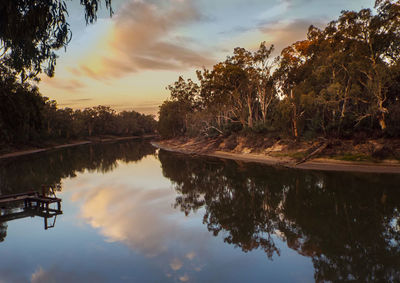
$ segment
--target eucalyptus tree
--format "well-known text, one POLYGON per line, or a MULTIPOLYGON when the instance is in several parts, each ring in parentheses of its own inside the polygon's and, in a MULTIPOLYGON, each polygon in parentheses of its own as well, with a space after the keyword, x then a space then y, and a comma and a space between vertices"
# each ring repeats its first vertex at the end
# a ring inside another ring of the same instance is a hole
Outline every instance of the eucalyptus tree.
POLYGON ((45 104, 37 88, 26 83, 22 84, 17 82, 15 77, 9 76, 5 73, 0 65, 0 145, 18 143, 22 143, 27 140, 35 140, 39 138, 42 125, 42 110, 45 104))
POLYGON ((311 50, 312 42, 309 40, 302 40, 304 41, 299 41, 285 48, 281 53, 279 60, 279 64, 278 68, 274 74, 276 81, 276 87, 280 93, 284 100, 286 100, 290 106, 290 118, 293 136, 297 139, 300 137, 299 121, 303 116, 305 112, 301 105, 301 97, 303 93, 302 84, 308 77, 310 72, 309 68, 310 66, 309 61, 311 57, 311 50))
POLYGON ((256 85, 256 98, 259 104, 262 117, 262 120, 264 124, 267 122, 267 117, 270 105, 276 97, 276 92, 274 87, 273 74, 272 70, 275 62, 270 58, 275 46, 271 45, 268 49, 266 42, 262 42, 259 48, 253 55, 253 62, 255 70, 254 74, 255 76, 254 80, 256 85))
POLYGON ((197 73, 201 86, 200 95, 204 103, 208 109, 215 113, 218 118, 218 124, 220 124, 222 119, 223 123, 233 122, 239 122, 244 127, 254 128, 254 121, 260 120, 260 111, 264 124, 267 118, 268 108, 274 96, 271 77, 272 62, 270 58, 274 46, 268 48, 264 41, 258 50, 253 52, 242 48, 235 48, 232 56, 228 56, 226 60, 217 64, 210 70, 197 71, 197 73))
POLYGON ((358 12, 348 11, 342 12, 341 16, 336 23, 337 28, 337 32, 333 33, 331 37, 337 37, 338 32, 343 40, 347 41, 349 46, 352 50, 352 55, 351 60, 356 64, 361 75, 358 80, 364 90, 364 95, 363 100, 368 102, 369 106, 363 114, 359 113, 358 122, 370 117, 377 120, 382 131, 387 129, 386 118, 389 113, 387 107, 387 89, 392 80, 390 74, 390 67, 398 62, 400 54, 400 6, 399 1, 380 1, 377 5, 377 14, 375 14, 369 9, 363 9, 358 12))
MULTIPOLYGON (((61 0, 2 0, 0 4, 0 64, 7 67, 21 77, 22 81, 35 78, 39 73, 44 72, 51 77, 54 73, 57 55, 55 51, 61 48, 65 48, 71 39, 71 31, 67 20, 68 14, 67 5, 67 1, 61 0)), ((86 23, 93 23, 96 19, 97 12, 102 0, 80 0, 80 4, 84 7, 86 23)), ((110 13, 112 13, 111 0, 103 0, 110 13)))
MULTIPOLYGON (((68 15, 67 5, 68 1, 60 0, 1 0, 0 5, 0 97, 1 102, 0 123, 0 130, 1 142, 13 143, 17 142, 28 142, 42 135, 42 131, 45 126, 44 116, 46 115, 46 99, 42 97, 37 88, 32 86, 32 81, 38 81, 38 74, 44 72, 51 77, 54 73, 57 58, 56 51, 67 46, 72 36, 67 19, 68 15)), ((82 5, 85 12, 86 24, 93 23, 96 19, 97 12, 101 3, 104 3, 111 14, 111 0, 80 0, 80 5, 82 5)), ((56 129, 51 129, 47 122, 47 137, 56 129)))
POLYGON ((166 138, 170 138, 184 135, 186 131, 185 124, 185 120, 184 118, 187 113, 187 107, 182 102, 175 100, 166 100, 160 107, 159 112, 159 116, 158 131, 162 137, 166 138))
POLYGON ((185 80, 181 75, 174 84, 169 85, 167 88, 170 92, 170 97, 171 99, 179 109, 179 113, 183 116, 181 118, 183 122, 182 127, 183 125, 182 132, 185 132, 189 129, 193 114, 201 108, 200 92, 200 88, 198 84, 194 82, 191 79, 185 80))

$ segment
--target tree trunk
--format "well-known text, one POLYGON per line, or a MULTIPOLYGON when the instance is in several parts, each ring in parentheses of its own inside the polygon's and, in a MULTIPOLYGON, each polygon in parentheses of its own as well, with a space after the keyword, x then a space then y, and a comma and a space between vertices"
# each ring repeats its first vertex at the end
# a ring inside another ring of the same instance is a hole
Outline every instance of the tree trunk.
POLYGON ((90 122, 88 125, 88 135, 91 136, 92 136, 93 126, 90 122))
POLYGON ((253 113, 251 97, 249 95, 247 98, 248 112, 249 110, 248 124, 249 128, 253 128, 253 113))
POLYGON ((385 114, 387 111, 387 109, 383 106, 384 100, 382 96, 382 91, 381 82, 379 82, 378 85, 378 96, 379 112, 380 110, 379 116, 378 118, 381 129, 384 132, 386 129, 385 114))
POLYGON ((346 87, 344 95, 344 99, 341 111, 340 123, 341 125, 342 120, 345 116, 345 113, 347 109, 345 108, 347 108, 348 96, 350 90, 351 80, 349 79, 346 87))
POLYGON ((292 118, 293 129, 293 133, 296 140, 298 140, 298 132, 297 119, 296 115, 297 116, 296 106, 294 106, 294 111, 293 109, 294 114, 292 118))
POLYGON ((386 129, 385 114, 383 113, 382 112, 379 119, 379 123, 381 127, 382 132, 383 131, 387 130, 386 129))
POLYGON ((292 100, 292 106, 293 110, 292 119, 293 133, 296 140, 298 140, 298 132, 297 115, 297 107, 295 101, 294 103, 294 99, 293 90, 291 90, 290 96, 292 100))

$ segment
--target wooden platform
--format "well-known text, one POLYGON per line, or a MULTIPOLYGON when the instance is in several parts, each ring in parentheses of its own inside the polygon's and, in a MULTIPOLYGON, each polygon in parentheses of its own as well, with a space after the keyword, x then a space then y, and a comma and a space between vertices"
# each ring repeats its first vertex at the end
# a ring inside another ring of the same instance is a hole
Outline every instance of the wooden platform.
POLYGON ((41 195, 37 192, 29 192, 27 193, 23 193, 10 195, 0 196, 0 206, 2 204, 16 202, 23 201, 26 207, 30 207, 34 205, 42 207, 47 207, 52 203, 57 203, 58 208, 60 211, 61 207, 61 199, 56 197, 49 197, 41 195))
POLYGON ((37 192, 32 191, 32 192, 21 193, 17 194, 7 195, 0 196, 0 205, 4 203, 14 202, 18 201, 22 201, 30 197, 39 197, 39 193, 37 192))
POLYGON ((54 197, 46 196, 44 192, 42 193, 31 191, 33 192, 28 192, 16 194, 0 196, 0 205, 1 209, 0 218, 0 222, 6 222, 18 219, 29 217, 33 217, 38 216, 44 218, 44 226, 46 230, 55 226, 55 219, 57 215, 64 214, 61 210, 61 204, 62 200, 56 197, 54 191, 48 192, 54 195, 54 197), (53 225, 49 225, 48 220, 54 217, 53 225), (56 208, 51 208, 50 205, 54 203, 58 204, 56 208), (12 208, 10 212, 5 208, 12 208), (22 209, 19 211, 15 211, 16 208, 22 209))

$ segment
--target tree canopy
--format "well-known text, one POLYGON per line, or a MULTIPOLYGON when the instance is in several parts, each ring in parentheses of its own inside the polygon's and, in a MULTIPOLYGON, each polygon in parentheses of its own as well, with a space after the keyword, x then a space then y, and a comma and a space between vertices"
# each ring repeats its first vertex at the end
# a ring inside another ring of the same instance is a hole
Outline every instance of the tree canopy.
MULTIPOLYGON (((297 139, 304 137, 310 138, 318 136, 331 137, 351 137, 358 133, 363 133, 371 136, 400 136, 398 121, 400 114, 400 1, 381 0, 376 2, 375 10, 365 9, 358 11, 343 11, 337 19, 329 23, 322 29, 310 25, 306 38, 283 49, 277 58, 272 58, 273 46, 262 43, 257 51, 250 51, 243 48, 235 48, 232 56, 217 64, 210 70, 204 69, 197 72, 198 82, 187 81, 196 85, 196 93, 180 88, 180 95, 175 95, 175 88, 170 87, 171 96, 170 100, 178 104, 190 104, 179 123, 175 120, 163 121, 168 111, 164 103, 160 110, 160 123, 164 125, 168 123, 175 129, 168 134, 183 135, 201 135, 212 136, 244 130, 278 136, 291 136, 297 139)), ((174 86, 183 83, 181 79, 174 86)))
MULTIPOLYGON (((55 51, 61 48, 65 48, 71 39, 71 31, 67 19, 68 15, 67 4, 65 0, 4 0, 0 2, 0 64, 15 75, 20 75, 22 81, 34 78, 43 71, 51 77, 54 73, 57 55, 55 51)), ((85 11, 85 17, 86 23, 93 23, 96 19, 99 6, 102 2, 101 0, 80 0, 80 3, 83 7, 85 11)), ((105 5, 112 15, 111 0, 104 0, 105 5)))

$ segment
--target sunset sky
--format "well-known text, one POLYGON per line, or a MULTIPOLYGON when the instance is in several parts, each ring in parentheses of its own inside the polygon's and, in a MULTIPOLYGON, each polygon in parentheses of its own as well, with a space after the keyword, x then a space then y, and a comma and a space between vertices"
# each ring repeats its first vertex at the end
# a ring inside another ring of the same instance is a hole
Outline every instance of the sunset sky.
POLYGON ((321 27, 340 16, 340 10, 356 10, 373 7, 374 0, 209 0, 113 0, 114 16, 110 18, 103 7, 95 24, 86 26, 82 9, 77 0, 69 1, 69 20, 73 37, 66 51, 60 50, 54 79, 43 76, 40 88, 43 95, 56 100, 60 107, 82 108, 100 105, 107 105, 119 111, 126 110, 134 110, 148 114, 156 114, 159 106, 168 96, 168 91, 164 88, 175 81, 180 74, 187 78, 195 78, 195 70, 204 67, 210 67, 232 53, 233 49, 238 46, 253 50, 257 48, 262 40, 275 45, 277 54, 286 46, 294 42, 305 38, 308 26, 312 24, 321 27))

